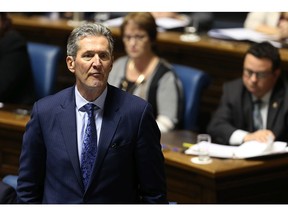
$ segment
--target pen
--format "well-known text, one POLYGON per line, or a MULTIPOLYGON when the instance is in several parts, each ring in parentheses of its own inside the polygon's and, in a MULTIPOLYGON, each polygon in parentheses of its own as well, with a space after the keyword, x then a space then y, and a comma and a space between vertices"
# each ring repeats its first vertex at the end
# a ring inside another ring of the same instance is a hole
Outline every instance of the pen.
POLYGON ((184 142, 183 141, 182 146, 185 148, 189 148, 195 144, 184 142))

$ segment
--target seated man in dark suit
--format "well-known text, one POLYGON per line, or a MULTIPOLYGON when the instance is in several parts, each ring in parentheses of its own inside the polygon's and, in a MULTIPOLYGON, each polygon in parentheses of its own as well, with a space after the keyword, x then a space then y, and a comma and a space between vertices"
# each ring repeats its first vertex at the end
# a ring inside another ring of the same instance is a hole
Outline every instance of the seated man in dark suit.
POLYGON ((245 55, 243 67, 243 72, 242 79, 238 79, 224 84, 222 97, 220 105, 217 110, 208 126, 207 131, 212 137, 214 142, 223 144, 238 145, 248 141, 254 140, 262 142, 267 142, 275 140, 288 142, 288 135, 287 131, 288 125, 288 89, 286 79, 281 78, 281 71, 280 67, 281 61, 278 49, 274 47, 268 42, 261 43, 252 45, 245 55))
POLYGON ((32 105, 35 100, 35 96, 33 76, 29 56, 27 50, 27 43, 25 39, 13 28, 11 21, 7 13, 3 12, 0 12, 0 78, 0 102, 9 103, 23 104, 28 105, 32 105))

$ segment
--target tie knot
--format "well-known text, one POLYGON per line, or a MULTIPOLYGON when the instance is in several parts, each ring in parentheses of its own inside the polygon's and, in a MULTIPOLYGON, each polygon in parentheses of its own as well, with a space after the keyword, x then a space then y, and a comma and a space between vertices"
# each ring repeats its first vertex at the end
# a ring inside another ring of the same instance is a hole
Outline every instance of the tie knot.
POLYGON ((262 100, 260 99, 258 99, 253 102, 256 104, 261 104, 262 102, 262 100))
POLYGON ((97 108, 95 107, 99 108, 94 104, 92 103, 88 103, 83 106, 86 112, 89 114, 93 113, 93 111, 97 108))
POLYGON ((261 106, 263 102, 261 99, 258 99, 254 101, 254 105, 260 107, 261 107, 261 106))

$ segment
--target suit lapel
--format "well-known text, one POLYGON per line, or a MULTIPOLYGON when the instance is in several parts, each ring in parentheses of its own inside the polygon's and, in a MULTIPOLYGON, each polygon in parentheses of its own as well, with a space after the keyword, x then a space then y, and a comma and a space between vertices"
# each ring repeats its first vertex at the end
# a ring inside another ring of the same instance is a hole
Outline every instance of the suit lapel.
POLYGON ((111 88, 108 88, 107 96, 106 99, 104 109, 101 131, 99 139, 98 148, 96 159, 94 166, 92 177, 93 180, 97 177, 99 171, 102 164, 107 151, 108 151, 111 141, 116 131, 119 122, 121 118, 121 117, 118 112, 120 105, 118 102, 120 95, 118 95, 118 96, 113 93, 111 88))
POLYGON ((282 89, 275 88, 275 91, 272 93, 271 98, 269 103, 267 124, 267 128, 269 129, 276 128, 276 122, 277 116, 282 105, 284 97, 284 90, 282 89))
POLYGON ((74 88, 71 88, 70 94, 67 95, 67 100, 64 101, 61 107, 62 108, 60 112, 58 114, 58 118, 60 122, 61 127, 61 131, 69 157, 76 175, 78 181, 81 186, 83 185, 82 182, 80 168, 78 153, 77 138, 76 118, 75 107, 75 101, 74 88))

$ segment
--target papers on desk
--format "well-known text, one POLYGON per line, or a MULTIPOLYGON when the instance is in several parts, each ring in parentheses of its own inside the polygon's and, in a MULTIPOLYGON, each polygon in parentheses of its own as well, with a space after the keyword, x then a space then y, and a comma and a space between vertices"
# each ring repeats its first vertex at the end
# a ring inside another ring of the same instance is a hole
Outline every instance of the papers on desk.
POLYGON ((123 17, 117 17, 119 18, 115 18, 107 20, 104 22, 102 23, 105 25, 109 27, 118 27, 122 24, 123 20, 123 17))
POLYGON ((171 29, 184 27, 188 25, 189 25, 189 21, 188 19, 186 20, 187 19, 182 20, 173 18, 168 18, 162 17, 164 18, 157 18, 156 21, 157 26, 158 26, 164 29, 171 29))
MULTIPOLYGON (((162 29, 171 29, 183 27, 187 26, 189 24, 189 20, 181 20, 173 18, 157 18, 156 21, 157 26, 161 28, 162 29)), ((103 24, 109 27, 118 27, 122 24, 123 20, 123 17, 119 17, 117 18, 111 19, 104 22, 103 24)))
MULTIPOLYGON (((270 146, 266 143, 262 143, 255 141, 248 141, 250 142, 246 142, 239 146, 230 146, 212 143, 205 143, 208 145, 209 151, 211 157, 228 158, 237 159, 241 159, 257 157, 268 155, 279 154, 288 153, 288 149, 287 144, 286 142, 278 142, 280 141, 273 142, 270 146)), ((198 155, 198 150, 199 144, 195 144, 185 151, 185 154, 192 155, 198 155)))
POLYGON ((273 36, 261 33, 250 29, 242 28, 229 28, 227 29, 210 29, 212 30, 208 31, 208 35, 211 37, 220 39, 239 40, 246 40, 254 42, 258 42, 268 41, 273 45, 276 47, 281 48, 282 46, 282 44, 281 43, 276 41, 278 39, 274 36, 273 36))

